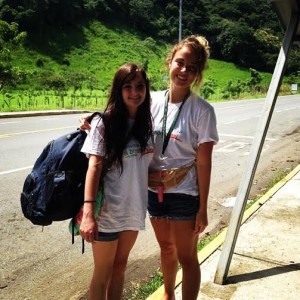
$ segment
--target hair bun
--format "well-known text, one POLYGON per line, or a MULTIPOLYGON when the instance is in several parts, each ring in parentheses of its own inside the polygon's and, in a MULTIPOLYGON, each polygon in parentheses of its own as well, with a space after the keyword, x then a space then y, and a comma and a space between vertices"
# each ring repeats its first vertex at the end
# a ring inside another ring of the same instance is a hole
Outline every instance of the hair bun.
POLYGON ((210 53, 209 50, 210 50, 209 43, 207 40, 204 36, 195 36, 195 37, 199 43, 205 50, 207 54, 208 58, 210 53))

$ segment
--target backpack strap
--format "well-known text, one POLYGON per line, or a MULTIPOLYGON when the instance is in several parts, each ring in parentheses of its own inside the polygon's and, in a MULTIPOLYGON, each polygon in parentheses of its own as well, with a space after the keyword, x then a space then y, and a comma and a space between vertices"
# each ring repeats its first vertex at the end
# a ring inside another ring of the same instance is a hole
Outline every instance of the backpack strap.
POLYGON ((74 244, 75 240, 75 217, 73 217, 71 221, 72 223, 72 244, 74 244))
MULTIPOLYGON (((75 242, 75 227, 76 223, 75 218, 74 216, 71 220, 72 234, 72 244, 76 243, 75 242)), ((82 254, 84 254, 85 250, 85 242, 83 238, 82 239, 82 254)))
POLYGON ((85 248, 85 242, 83 238, 82 239, 82 254, 84 254, 85 248))
POLYGON ((99 116, 102 117, 103 115, 103 113, 101 112, 95 112, 91 114, 87 119, 87 120, 90 124, 92 120, 95 116, 99 116))

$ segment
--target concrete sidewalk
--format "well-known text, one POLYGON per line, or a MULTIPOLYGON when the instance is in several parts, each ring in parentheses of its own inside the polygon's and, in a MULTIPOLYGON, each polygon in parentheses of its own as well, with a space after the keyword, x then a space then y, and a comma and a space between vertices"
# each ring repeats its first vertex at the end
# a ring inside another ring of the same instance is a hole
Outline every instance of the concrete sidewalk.
MULTIPOLYGON (((300 300, 300 164, 293 171, 277 184, 245 212, 243 222, 241 227, 225 285, 214 284, 214 279, 222 247, 226 234, 226 230, 199 252, 199 258, 201 265, 202 278, 201 289, 198 299, 208 300, 212 299, 253 300, 300 300)), ((179 270, 177 277, 176 300, 181 300, 181 286, 182 274, 179 270)), ((160 300, 164 287, 160 287, 157 291, 150 296, 147 300, 160 300)))

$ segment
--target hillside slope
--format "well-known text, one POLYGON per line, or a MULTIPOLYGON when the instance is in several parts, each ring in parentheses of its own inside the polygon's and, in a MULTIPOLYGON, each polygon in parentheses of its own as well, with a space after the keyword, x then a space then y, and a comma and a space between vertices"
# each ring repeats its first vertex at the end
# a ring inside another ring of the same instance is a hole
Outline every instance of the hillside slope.
MULTIPOLYGON (((62 76, 65 80, 69 79, 69 85, 72 85, 72 81, 74 77, 81 78, 85 88, 91 87, 98 89, 106 89, 110 84, 113 75, 116 69, 122 64, 126 62, 131 61, 142 63, 146 67, 154 89, 160 89, 165 87, 166 83, 164 80, 167 73, 164 62, 167 51, 171 45, 158 43, 151 38, 143 36, 133 30, 115 25, 109 27, 99 22, 94 21, 71 29, 54 32, 50 30, 41 37, 35 37, 28 40, 24 48, 13 53, 14 64, 21 69, 29 71, 32 75, 29 77, 30 88, 39 88, 45 77, 56 76, 62 76)), ((205 77, 213 79, 216 85, 216 89, 222 89, 230 81, 241 80, 245 80, 249 79, 250 75, 248 70, 239 68, 230 63, 223 62, 215 60, 210 60, 210 64, 205 77)), ((268 82, 270 78, 270 74, 266 73, 263 76, 263 81, 268 82)))

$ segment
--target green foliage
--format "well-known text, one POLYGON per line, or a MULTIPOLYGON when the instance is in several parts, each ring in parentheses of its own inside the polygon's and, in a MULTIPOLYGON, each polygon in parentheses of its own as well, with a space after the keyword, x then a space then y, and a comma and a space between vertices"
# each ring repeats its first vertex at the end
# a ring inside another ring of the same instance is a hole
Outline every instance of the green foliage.
POLYGON ((69 40, 64 38, 65 32, 56 33, 55 39, 48 38, 55 36, 49 31, 46 43, 37 38, 38 43, 43 45, 43 48, 35 47, 33 41, 30 49, 20 48, 13 51, 10 57, 12 65, 19 66, 20 70, 28 70, 26 80, 13 89, 13 91, 8 85, 2 95, 8 92, 13 95, 12 100, 6 103, 7 99, 0 96, 0 102, 1 110, 8 111, 30 109, 80 108, 103 109, 105 105, 113 76, 118 67, 128 61, 132 61, 144 64, 148 71, 148 75, 152 83, 152 89, 161 89, 165 83, 162 78, 165 73, 162 69, 166 49, 166 45, 161 45, 150 37, 144 38, 132 33, 129 29, 117 27, 112 29, 98 22, 90 22, 78 28, 76 32, 73 28, 72 36, 76 41, 77 35, 81 38, 84 34, 85 42, 73 48, 68 46, 69 40), (33 93, 41 91, 42 95, 37 95, 33 102, 33 93), (60 47, 55 48, 55 53, 51 52, 54 45, 60 43, 60 47), (31 91, 27 95, 24 91, 31 91))
MULTIPOLYGON (((0 106, 6 110, 15 110, 28 109, 32 103, 32 109, 52 108, 63 107, 85 108, 84 104, 93 109, 98 109, 97 105, 105 105, 106 100, 104 95, 108 94, 113 76, 117 68, 124 63, 129 61, 141 63, 147 71, 151 84, 152 90, 159 90, 167 88, 169 83, 168 72, 165 66, 165 56, 171 45, 151 36, 144 35, 123 24, 117 23, 105 23, 91 20, 69 27, 63 27, 58 31, 56 27, 46 27, 43 35, 36 33, 31 33, 26 41, 25 47, 16 46, 15 41, 21 41, 26 34, 19 32, 17 26, 4 22, 0 31, 5 38, 9 37, 11 42, 1 53, 2 57, 1 63, 5 62, 9 63, 9 71, 2 71, 1 80, 6 80, 6 85, 0 99, 0 106), (30 90, 33 94, 37 91, 48 91, 47 101, 39 96, 35 96, 36 102, 32 100, 34 96, 23 93, 30 90), (13 96, 10 102, 4 96, 6 92, 13 96), (1 105, 3 98, 8 104, 1 105), (101 101, 99 102, 100 96, 96 94, 101 92, 101 101), (95 94, 95 101, 90 97, 95 94), (20 96, 23 92, 22 101, 20 96), (4 78, 9 77, 10 81, 4 78), (57 91, 61 95, 56 95, 57 91)), ((254 93, 265 93, 271 78, 270 73, 258 72, 254 67, 248 68, 243 68, 231 63, 210 58, 209 67, 205 74, 204 84, 200 93, 207 100, 217 100, 230 98, 245 97, 254 93)), ((222 34, 218 27, 209 27, 215 32, 215 36, 224 38, 224 51, 232 56, 237 55, 240 48, 239 38, 230 40, 230 33, 235 32, 238 38, 240 31, 234 29, 234 22, 218 17, 221 23, 229 27, 222 34)), ((258 28, 254 34, 254 39, 267 47, 279 41, 271 31, 264 28, 258 28)), ((177 8, 174 2, 164 4, 167 13, 172 19, 177 8)), ((163 21, 167 22, 163 15, 159 15, 153 22, 163 21)), ((122 0, 109 2, 109 5, 117 6, 122 0)), ((185 1, 184 5, 192 7, 192 1, 185 1)), ((203 5, 205 14, 205 4, 194 7, 196 12, 203 5)), ((105 1, 94 1, 96 5, 104 4, 105 1)), ((131 4, 142 5, 138 0, 131 4)), ((154 3, 153 10, 157 10, 157 3, 154 3)), ((217 51, 212 47, 212 53, 217 51)), ((294 56, 297 60, 297 50, 294 56)), ((88 4, 93 5, 92 0, 88 4)))
POLYGON ((287 69, 289 70, 289 74, 293 75, 294 76, 298 73, 299 75, 300 67, 299 69, 300 55, 300 49, 299 45, 293 45, 295 46, 291 49, 287 64, 287 69))
POLYGON ((254 69, 250 68, 249 70, 250 74, 250 79, 244 80, 242 81, 239 79, 235 81, 230 80, 227 85, 222 91, 224 100, 225 99, 234 98, 240 98, 241 94, 243 93, 247 93, 254 94, 258 92, 266 92, 266 89, 261 85, 260 85, 263 79, 261 74, 254 69))
POLYGON ((62 88, 57 89, 50 89, 34 90, 30 89, 26 90, 14 90, 3 92, 0 98, 0 111, 15 111, 34 110, 57 109, 78 109, 103 110, 107 101, 107 92, 96 90, 86 90, 80 89, 76 90, 66 90, 62 88))
POLYGON ((19 82, 24 81, 26 77, 26 72, 22 70, 18 67, 13 66, 11 52, 18 47, 21 46, 26 37, 26 33, 18 31, 18 23, 12 23, 10 24, 4 21, 0 20, 0 90, 6 85, 15 85, 19 82))
POLYGON ((254 37, 254 33, 253 29, 249 27, 247 23, 243 22, 234 22, 226 20, 223 20, 223 30, 218 36, 216 41, 221 45, 222 43, 221 54, 225 61, 233 61, 240 66, 245 67, 251 66, 255 66, 255 55, 257 52, 256 43, 254 37))
POLYGON ((223 91, 222 90, 224 99, 235 98, 239 98, 242 92, 245 91, 246 85, 245 83, 240 81, 240 80, 235 81, 237 82, 229 81, 227 85, 223 91))
POLYGON ((259 72, 258 72, 254 69, 251 68, 249 69, 251 78, 247 83, 247 85, 248 85, 250 89, 259 89, 259 84, 261 83, 262 79, 262 77, 259 72))
POLYGON ((299 88, 300 86, 300 71, 298 71, 294 73, 286 79, 286 82, 289 84, 298 84, 299 88))
MULTIPOLYGON (((31 43, 31 49, 21 47, 11 52, 11 64, 20 70, 26 70, 26 75, 18 85, 11 90, 8 85, 3 92, 13 95, 12 100, 7 104, 3 102, 5 97, 0 97, 1 110, 10 111, 15 110, 34 109, 80 108, 99 109, 104 108, 112 79, 117 68, 125 62, 132 61, 143 64, 147 71, 151 84, 151 90, 167 89, 169 83, 168 72, 165 66, 166 51, 170 48, 168 44, 162 44, 151 37, 145 37, 132 33, 130 29, 111 26, 111 28, 102 23, 94 21, 79 26, 70 33, 74 40, 80 40, 84 35, 84 42, 80 43, 72 48, 64 31, 54 34, 50 31, 45 42, 40 39, 36 42, 44 45, 42 49, 31 43), (55 48, 52 53, 53 45, 61 45, 55 48)), ((227 85, 229 80, 234 82, 238 79, 245 83, 250 80, 249 70, 241 69, 230 63, 210 59, 209 68, 205 74, 206 79, 200 93, 206 100, 218 100, 222 98, 222 91, 227 85)), ((270 74, 260 73, 262 81, 259 85, 267 85, 270 80, 270 74)))
POLYGON ((217 86, 216 80, 210 77, 209 78, 206 82, 205 80, 205 82, 201 89, 200 94, 204 99, 208 99, 215 93, 217 86))
POLYGON ((153 1, 149 0, 133 0, 129 1, 129 10, 130 16, 134 21, 134 25, 138 24, 142 24, 142 29, 146 31, 147 27, 151 27, 151 17, 153 14, 152 9, 153 11, 154 6, 153 1))
MULTIPOLYGON (((70 30, 80 25, 84 20, 98 20, 105 23, 112 28, 117 19, 119 28, 124 27, 138 30, 143 35, 156 40, 160 39, 165 43, 172 43, 178 39, 179 15, 179 1, 129 0, 73 0, 57 1, 39 0, 17 1, 1 0, 0 5, 0 19, 10 23, 17 22, 22 30, 27 31, 31 40, 48 36, 47 42, 52 45, 53 58, 58 59, 56 50, 61 47, 62 42, 49 35, 49 28, 70 42, 64 42, 67 52, 71 48, 85 43, 84 33, 76 39, 70 35, 70 30)), ((208 0, 197 1, 185 0, 182 4, 182 25, 183 37, 192 34, 201 34, 206 36, 210 42, 213 58, 228 61, 247 68, 251 67, 261 71, 272 71, 274 67, 279 48, 279 42, 283 39, 282 30, 278 19, 269 2, 264 0, 230 0, 226 1, 208 0)), ((295 59, 288 65, 287 73, 292 73, 300 67, 299 54, 300 50, 294 47, 295 59)), ((41 49, 45 43, 39 43, 41 49)), ((67 64, 68 60, 63 60, 67 64)))
MULTIPOLYGON (((83 88, 89 88, 92 86, 99 89, 109 89, 113 75, 119 66, 126 62, 131 61, 137 62, 143 64, 147 67, 149 77, 154 78, 156 73, 160 71, 165 56, 166 46, 158 44, 152 37, 141 37, 131 32, 131 29, 116 27, 110 28, 99 22, 93 21, 73 29, 70 35, 75 42, 83 38, 82 43, 78 43, 71 47, 70 43, 71 39, 64 37, 68 35, 63 31, 59 32, 52 32, 49 30, 47 35, 44 40, 40 38, 35 39, 31 37, 31 49, 20 49, 13 52, 13 63, 31 71, 27 84, 34 88, 38 88, 38 85, 43 84, 47 81, 45 77, 50 76, 52 81, 54 75, 66 78, 67 86, 79 86, 83 88)), ((160 86, 157 82, 154 86, 160 86)))

